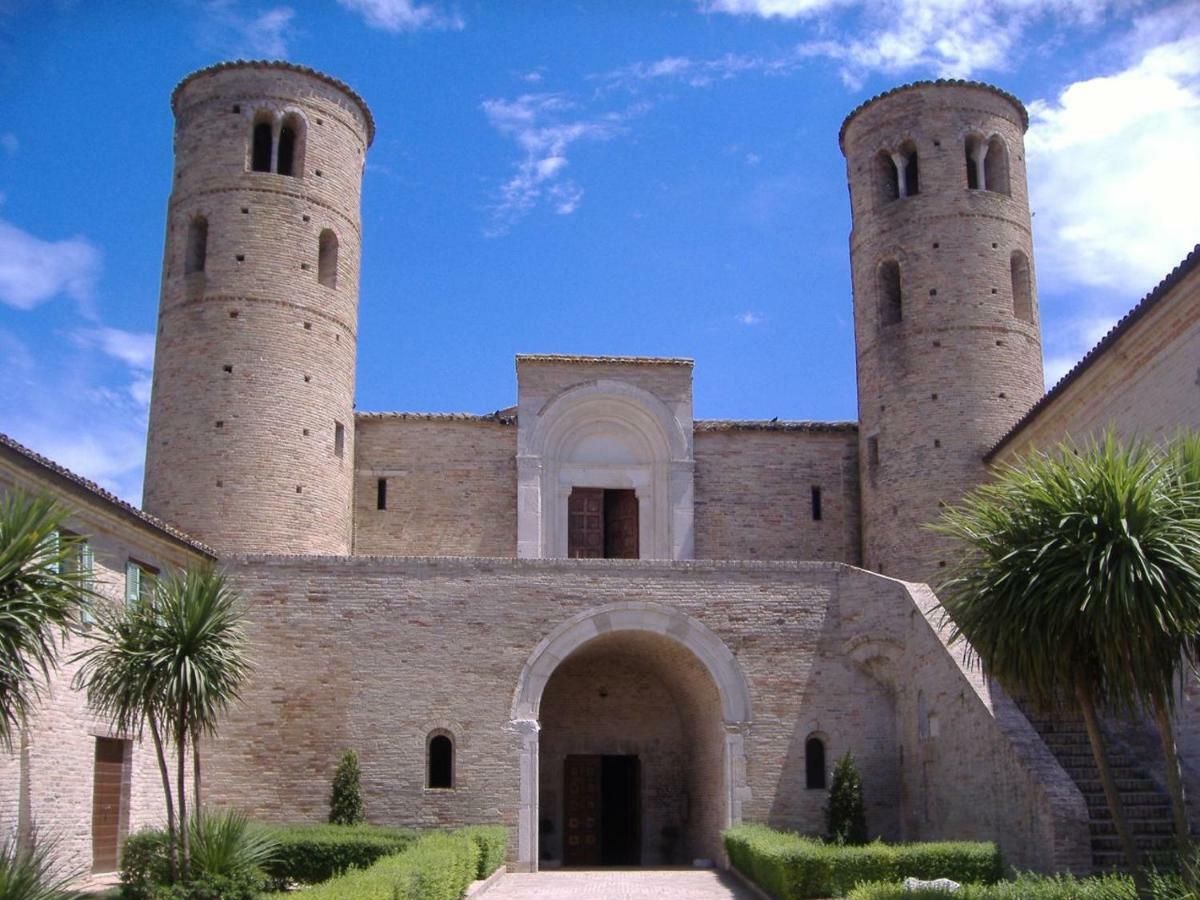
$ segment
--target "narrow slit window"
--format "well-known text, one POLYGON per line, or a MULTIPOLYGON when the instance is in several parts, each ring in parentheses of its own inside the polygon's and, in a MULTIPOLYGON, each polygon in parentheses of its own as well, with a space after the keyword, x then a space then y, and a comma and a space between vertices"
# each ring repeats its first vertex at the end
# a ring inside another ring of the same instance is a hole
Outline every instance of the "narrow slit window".
POLYGON ((820 486, 813 486, 811 489, 811 512, 813 521, 822 521, 822 492, 820 486))
POLYGON ((983 160, 984 176, 983 186, 989 191, 1000 193, 1006 195, 1011 195, 1008 152, 1006 144, 1001 137, 995 134, 988 142, 986 146, 986 155, 983 160))
POLYGON ((258 172, 271 172, 273 148, 273 138, 271 121, 261 120, 254 125, 252 142, 252 170, 258 172))
POLYGON ((886 260, 879 266, 878 280, 880 319, 882 325, 886 326, 898 324, 902 319, 902 295, 900 266, 896 260, 886 260))
POLYGON ((896 165, 891 155, 884 151, 880 151, 876 156, 875 163, 877 194, 880 203, 886 203, 900 198, 899 187, 899 176, 896 165))
POLYGON ((454 749, 451 737, 443 733, 431 735, 428 745, 427 787, 433 789, 451 789, 454 785, 454 749))
POLYGON ((206 265, 208 233, 208 226, 207 219, 203 216, 195 216, 189 221, 185 261, 185 274, 191 274, 204 271, 206 265))
POLYGON ((339 459, 343 457, 344 453, 345 433, 344 425, 339 422, 334 422, 334 455, 339 459))
POLYGON ((871 469, 878 467, 879 463, 879 447, 877 434, 867 437, 867 454, 868 464, 871 469))
POLYGON ((1013 313, 1015 317, 1027 322, 1033 322, 1033 306, 1031 276, 1028 259, 1022 251, 1014 251, 1010 262, 1013 304, 1013 313))
POLYGON ((334 231, 330 229, 324 229, 319 235, 318 258, 318 282, 322 285, 335 289, 337 285, 338 250, 338 239, 334 231))
POLYGON ((283 119, 280 132, 276 171, 282 175, 300 177, 303 173, 303 165, 305 145, 305 122, 299 115, 292 113, 283 119))
POLYGON ((826 749, 824 741, 819 737, 810 735, 805 744, 805 757, 806 789, 826 789, 826 749))
POLYGON ((377 495, 376 500, 377 510, 387 510, 387 478, 379 478, 377 481, 377 495))
POLYGON ((919 193, 919 173, 918 152, 913 142, 906 142, 899 150, 904 160, 903 177, 903 182, 900 195, 904 197, 914 196, 919 193))
POLYGON ((983 168, 981 164, 982 140, 978 135, 968 135, 964 143, 967 186, 970 190, 983 189, 983 168))

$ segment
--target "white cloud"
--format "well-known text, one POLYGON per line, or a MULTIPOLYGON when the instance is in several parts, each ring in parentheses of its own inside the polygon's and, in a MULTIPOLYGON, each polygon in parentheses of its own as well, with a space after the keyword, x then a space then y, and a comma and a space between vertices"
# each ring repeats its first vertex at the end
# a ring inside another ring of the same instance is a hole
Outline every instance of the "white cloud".
POLYGON ((463 19, 456 13, 449 14, 432 5, 419 3, 412 0, 338 0, 339 4, 349 10, 359 13, 370 27, 397 33, 427 29, 462 29, 465 25, 463 19))
POLYGON ((8 156, 14 156, 19 152, 20 144, 19 140, 16 135, 10 132, 6 132, 0 135, 0 147, 8 156))
POLYGON ((1200 129, 1200 27, 1195 34, 1148 50, 1132 65, 1112 75, 1073 83, 1055 99, 1030 103, 1031 125, 1026 141, 1031 200, 1034 209, 1039 268, 1043 285, 1055 291, 1071 285, 1110 289, 1127 300, 1145 293, 1186 255, 1197 239, 1197 211, 1200 207, 1200 178, 1196 177, 1200 129))
POLYGON ((493 99, 483 102, 483 109, 491 125, 503 135, 515 141, 521 153, 512 176, 499 186, 490 209, 491 219, 486 232, 490 237, 503 234, 544 200, 560 215, 569 215, 578 208, 584 195, 583 188, 563 174, 568 165, 567 153, 572 146, 581 141, 608 141, 622 130, 627 113, 604 113, 591 116, 580 116, 574 103, 562 93, 524 94, 514 100, 493 99))
POLYGON ((748 310, 739 314, 735 317, 737 322, 745 326, 756 326, 763 323, 765 320, 761 314, 748 310))
POLYGON ((78 331, 71 337, 78 346, 98 349, 108 356, 123 363, 127 367, 130 380, 127 390, 129 397, 140 407, 145 408, 149 405, 155 347, 155 336, 151 333, 137 333, 106 326, 98 326, 93 328, 78 331))
POLYGON ((5 221, 0 219, 0 302, 22 310, 31 309, 57 296, 64 294, 80 302, 86 302, 91 299, 101 266, 101 254, 97 247, 81 235, 57 242, 43 240, 5 221))
POLYGON ((294 30, 292 24, 296 12, 289 6, 278 6, 251 13, 241 13, 236 0, 206 0, 202 6, 205 16, 203 35, 205 44, 229 57, 274 58, 287 58, 288 42, 294 30))

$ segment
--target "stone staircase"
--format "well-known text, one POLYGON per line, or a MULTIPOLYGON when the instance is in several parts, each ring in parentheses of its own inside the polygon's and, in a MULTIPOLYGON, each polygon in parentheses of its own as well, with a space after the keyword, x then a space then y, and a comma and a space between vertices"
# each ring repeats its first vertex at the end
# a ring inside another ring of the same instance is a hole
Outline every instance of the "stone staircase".
MULTIPOLYGON (((1029 715, 1029 720, 1060 764, 1080 789, 1088 808, 1093 863, 1097 870, 1125 869, 1126 865, 1082 718, 1065 715, 1050 717, 1029 715)), ((1145 862, 1168 856, 1174 848, 1174 827, 1169 795, 1138 766, 1130 755, 1109 741, 1106 746, 1110 764, 1129 824, 1145 862)))

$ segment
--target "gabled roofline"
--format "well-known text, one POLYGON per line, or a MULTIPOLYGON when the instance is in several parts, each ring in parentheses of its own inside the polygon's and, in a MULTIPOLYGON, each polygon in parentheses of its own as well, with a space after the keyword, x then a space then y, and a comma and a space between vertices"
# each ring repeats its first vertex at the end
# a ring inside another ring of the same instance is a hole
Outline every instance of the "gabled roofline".
POLYGON ((1200 268, 1200 244, 1196 244, 1191 251, 1152 291, 1146 295, 1081 359, 1048 391, 1040 398, 984 456, 984 461, 989 462, 1051 403, 1059 396, 1114 344, 1192 272, 1200 268))
POLYGON ((145 512, 120 498, 91 481, 21 444, 7 435, 0 433, 0 455, 6 455, 28 468, 34 468, 41 474, 69 489, 84 493, 89 499, 96 500, 136 525, 154 530, 161 536, 201 554, 213 560, 217 559, 216 551, 171 525, 145 512))

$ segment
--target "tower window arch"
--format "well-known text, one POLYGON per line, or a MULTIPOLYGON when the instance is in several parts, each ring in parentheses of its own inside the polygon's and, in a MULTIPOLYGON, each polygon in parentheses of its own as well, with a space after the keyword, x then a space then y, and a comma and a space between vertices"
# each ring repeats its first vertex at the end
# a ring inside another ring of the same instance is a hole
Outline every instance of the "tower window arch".
POLYGON ((184 270, 186 275, 205 271, 207 253, 208 227, 207 219, 201 215, 196 215, 189 221, 188 228, 184 270))
POLYGON ((444 731, 435 731, 430 734, 427 741, 427 772, 426 787, 432 789, 451 789, 455 787, 454 746, 452 735, 444 731))
POLYGON ((278 174, 297 177, 302 175, 305 138, 305 127, 303 118, 294 112, 284 117, 280 131, 276 170, 278 174))
POLYGON ((1018 250, 1012 253, 1010 263, 1013 303, 1013 313, 1015 317, 1027 322, 1033 322, 1033 305, 1031 272, 1028 259, 1022 251, 1018 250))
POLYGON ((318 245, 318 282, 322 285, 335 289, 337 285, 337 277, 339 242, 335 232, 331 229, 325 229, 320 233, 318 245))
POLYGON ((900 197, 916 196, 919 192, 919 169, 917 148, 912 141, 906 141, 901 145, 896 162, 897 171, 901 174, 900 183, 900 197))
POLYGON ((983 189, 985 176, 983 158, 988 146, 979 134, 970 134, 966 137, 964 145, 967 187, 971 190, 983 189))
POLYGON ((269 115, 261 115, 256 118, 252 131, 251 170, 258 172, 270 172, 272 167, 273 147, 273 128, 269 115))
POLYGON ((900 186, 899 175, 896 164, 891 154, 882 149, 876 156, 874 165, 877 197, 880 203, 886 203, 898 199, 900 195, 900 186))
POLYGON ((823 789, 827 788, 826 771, 826 744, 820 735, 812 734, 805 741, 805 780, 807 789, 823 789))
POLYGON ((879 315, 881 325, 888 326, 900 323, 902 319, 902 295, 900 266, 897 260, 889 259, 880 264, 878 272, 879 315))
POLYGON ((986 144, 986 155, 983 162, 984 172, 984 178, 983 187, 987 190, 1011 196, 1009 165, 1009 157, 1006 144, 999 135, 993 135, 986 144))

